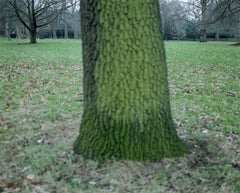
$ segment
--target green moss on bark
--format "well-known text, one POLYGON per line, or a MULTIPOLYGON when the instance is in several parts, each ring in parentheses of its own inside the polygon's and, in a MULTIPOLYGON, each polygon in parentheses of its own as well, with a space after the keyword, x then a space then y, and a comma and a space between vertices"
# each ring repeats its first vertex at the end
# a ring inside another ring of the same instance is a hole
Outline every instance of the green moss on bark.
POLYGON ((161 32, 161 27, 158 3, 158 0, 133 0, 131 1, 119 0, 110 1, 106 0, 84 0, 81 2, 82 14, 84 78, 84 112, 80 129, 80 133, 74 145, 74 150, 84 155, 98 160, 111 159, 150 160, 157 160, 167 157, 182 156, 186 151, 186 147, 178 137, 173 122, 170 109, 166 62, 163 42, 161 32))

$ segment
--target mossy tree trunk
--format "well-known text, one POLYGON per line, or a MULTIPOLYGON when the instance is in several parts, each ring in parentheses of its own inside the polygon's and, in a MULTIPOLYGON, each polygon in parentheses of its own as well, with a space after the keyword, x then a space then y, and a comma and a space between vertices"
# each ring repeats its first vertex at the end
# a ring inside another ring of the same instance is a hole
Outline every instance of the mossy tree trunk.
POLYGON ((170 157, 181 156, 186 152, 187 148, 178 137, 173 122, 170 109, 169 94, 164 46, 161 33, 161 23, 158 0, 133 0, 129 1, 123 0, 81 0, 81 7, 82 34, 83 52, 84 78, 84 111, 80 128, 80 133, 74 144, 74 149, 76 153, 80 153, 84 156, 98 160, 113 159, 138 160, 159 160, 165 157, 170 157))

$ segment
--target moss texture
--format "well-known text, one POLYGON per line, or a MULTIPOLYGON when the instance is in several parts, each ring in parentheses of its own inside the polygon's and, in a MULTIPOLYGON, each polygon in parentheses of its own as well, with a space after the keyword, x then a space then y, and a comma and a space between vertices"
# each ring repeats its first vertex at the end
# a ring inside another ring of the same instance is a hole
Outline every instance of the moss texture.
POLYGON ((75 152, 80 153, 87 157, 99 160, 112 159, 139 160, 159 160, 165 157, 173 157, 183 155, 187 150, 185 146, 178 137, 172 119, 169 100, 169 93, 167 77, 167 70, 163 40, 162 39, 158 0, 133 0, 129 1, 125 0, 81 0, 83 47, 84 77, 84 111, 80 129, 80 133, 74 145, 75 152))

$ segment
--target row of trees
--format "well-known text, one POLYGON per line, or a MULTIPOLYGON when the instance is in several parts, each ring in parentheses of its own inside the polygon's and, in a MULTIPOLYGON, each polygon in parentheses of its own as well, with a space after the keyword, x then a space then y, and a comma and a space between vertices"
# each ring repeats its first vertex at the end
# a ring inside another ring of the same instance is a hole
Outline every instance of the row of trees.
MULTIPOLYGON (((12 37, 25 38, 30 37, 30 43, 36 43, 36 38, 81 38, 80 19, 80 0, 24 0, 20 1, 14 0, 0 0, 0 35, 3 35, 8 38, 12 37)), ((232 37, 240 37, 240 0, 166 0, 159 0, 162 14, 163 31, 164 39, 200 39, 201 42, 205 42, 207 37, 219 39, 221 37, 225 38, 232 37)))

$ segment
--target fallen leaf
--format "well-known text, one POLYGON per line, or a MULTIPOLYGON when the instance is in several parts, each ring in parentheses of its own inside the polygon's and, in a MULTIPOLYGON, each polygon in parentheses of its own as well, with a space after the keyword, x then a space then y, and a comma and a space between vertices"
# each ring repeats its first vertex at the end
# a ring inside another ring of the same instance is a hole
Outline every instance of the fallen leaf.
POLYGON ((15 183, 13 182, 8 182, 6 185, 7 188, 11 188, 15 186, 15 183))
POLYGON ((36 177, 34 174, 30 174, 26 176, 26 178, 30 184, 37 185, 41 185, 42 184, 41 180, 40 180, 37 178, 36 177))
POLYGON ((27 155, 23 152, 21 152, 13 156, 15 159, 25 157, 27 155))

